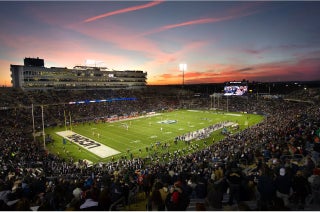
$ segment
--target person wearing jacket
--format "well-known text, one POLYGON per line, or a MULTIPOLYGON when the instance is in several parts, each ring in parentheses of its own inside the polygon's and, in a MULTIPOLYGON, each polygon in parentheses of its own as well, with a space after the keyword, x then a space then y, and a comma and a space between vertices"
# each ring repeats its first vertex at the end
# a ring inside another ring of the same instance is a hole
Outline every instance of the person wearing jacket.
POLYGON ((280 168, 279 173, 279 175, 275 178, 274 182, 276 189, 276 193, 277 197, 283 200, 285 206, 287 207, 289 204, 289 198, 291 194, 292 190, 292 177, 291 179, 287 173, 286 175, 286 171, 285 168, 280 168))

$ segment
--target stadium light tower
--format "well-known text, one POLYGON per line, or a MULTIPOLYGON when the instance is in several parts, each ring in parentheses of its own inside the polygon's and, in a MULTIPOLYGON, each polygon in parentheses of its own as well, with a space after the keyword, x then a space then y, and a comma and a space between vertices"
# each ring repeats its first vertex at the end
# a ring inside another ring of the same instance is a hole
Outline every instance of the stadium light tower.
POLYGON ((180 66, 179 67, 180 71, 182 71, 183 72, 182 77, 183 78, 182 81, 182 86, 184 86, 184 72, 185 72, 187 68, 187 64, 183 63, 178 65, 180 66))

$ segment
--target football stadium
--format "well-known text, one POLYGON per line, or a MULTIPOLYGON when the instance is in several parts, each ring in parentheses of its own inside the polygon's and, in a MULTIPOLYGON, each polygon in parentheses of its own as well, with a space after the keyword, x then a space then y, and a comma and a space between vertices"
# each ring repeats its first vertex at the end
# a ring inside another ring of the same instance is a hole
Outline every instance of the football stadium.
POLYGON ((84 205, 89 204, 89 210, 129 210, 133 211, 162 210, 319 210, 319 160, 320 144, 319 99, 320 89, 313 84, 284 83, 269 84, 236 82, 210 85, 160 86, 147 86, 137 89, 111 89, 104 90, 94 89, 40 90, 26 91, 10 88, 1 88, 1 128, 0 132, 1 140, 1 172, 0 193, 2 210, 83 210, 84 205))
POLYGON ((320 5, 320 1, 272 1, 156 0, 138 1, 134 0, 70 1, 10 1, 0 1, 0 211, 320 211, 320 5))

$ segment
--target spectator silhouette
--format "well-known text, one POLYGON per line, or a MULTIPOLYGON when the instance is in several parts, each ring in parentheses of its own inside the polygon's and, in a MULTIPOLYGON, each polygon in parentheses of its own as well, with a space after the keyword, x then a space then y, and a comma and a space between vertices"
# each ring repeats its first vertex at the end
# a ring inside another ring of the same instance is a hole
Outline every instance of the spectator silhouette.
POLYGON ((291 179, 287 173, 286 175, 286 169, 284 168, 280 168, 279 173, 279 174, 275 179, 274 183, 276 188, 276 195, 277 197, 282 199, 286 208, 289 204, 289 198, 292 193, 292 177, 291 179))

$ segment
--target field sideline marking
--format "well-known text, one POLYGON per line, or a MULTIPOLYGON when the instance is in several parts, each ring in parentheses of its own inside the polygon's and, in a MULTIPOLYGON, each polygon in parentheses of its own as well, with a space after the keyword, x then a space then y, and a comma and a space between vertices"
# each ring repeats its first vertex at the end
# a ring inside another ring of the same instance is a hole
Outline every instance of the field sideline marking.
POLYGON ((237 116, 244 116, 241 114, 237 114, 231 113, 227 113, 224 115, 237 116))

